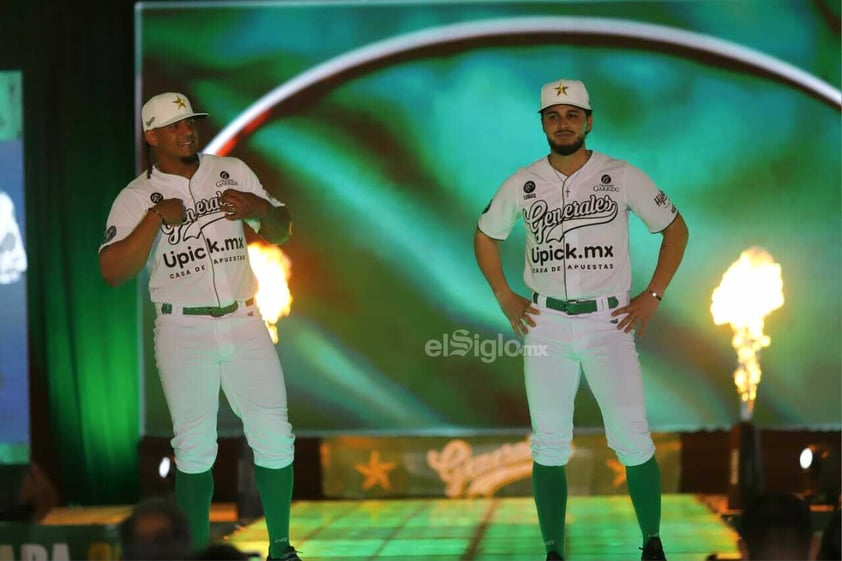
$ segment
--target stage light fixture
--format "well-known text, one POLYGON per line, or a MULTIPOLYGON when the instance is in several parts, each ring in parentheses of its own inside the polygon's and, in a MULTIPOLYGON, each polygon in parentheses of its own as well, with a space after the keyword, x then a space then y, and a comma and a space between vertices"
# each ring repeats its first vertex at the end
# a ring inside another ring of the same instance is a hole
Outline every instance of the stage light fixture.
POLYGON ((840 497, 840 456, 839 451, 822 444, 811 444, 803 449, 799 457, 799 462, 802 469, 803 487, 803 496, 810 504, 838 506, 840 497))
POLYGON ((172 461, 170 457, 166 456, 161 459, 158 468, 158 474, 160 478, 165 479, 169 477, 172 473, 172 461))
POLYGON ((812 465, 814 457, 813 450, 812 448, 808 446, 802 450, 799 459, 800 467, 804 470, 809 469, 812 465))
POLYGON ((173 451, 167 438, 161 437, 143 437, 138 445, 139 459, 139 491, 141 499, 158 496, 168 496, 174 492, 174 484, 176 469, 173 451))

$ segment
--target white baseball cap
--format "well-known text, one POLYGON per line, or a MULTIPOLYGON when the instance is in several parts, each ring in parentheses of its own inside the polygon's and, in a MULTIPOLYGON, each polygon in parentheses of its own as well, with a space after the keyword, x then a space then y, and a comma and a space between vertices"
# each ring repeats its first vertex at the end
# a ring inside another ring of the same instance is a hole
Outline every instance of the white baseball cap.
POLYGON ((541 92, 541 103, 539 112, 550 106, 558 104, 563 104, 575 106, 587 110, 591 110, 588 93, 583 82, 576 80, 560 79, 543 85, 541 92))
POLYGON ((181 120, 193 117, 207 117, 208 113, 198 113, 194 112, 189 100, 183 94, 172 92, 167 92, 152 97, 143 105, 141 113, 143 129, 144 132, 152 129, 166 126, 181 120))

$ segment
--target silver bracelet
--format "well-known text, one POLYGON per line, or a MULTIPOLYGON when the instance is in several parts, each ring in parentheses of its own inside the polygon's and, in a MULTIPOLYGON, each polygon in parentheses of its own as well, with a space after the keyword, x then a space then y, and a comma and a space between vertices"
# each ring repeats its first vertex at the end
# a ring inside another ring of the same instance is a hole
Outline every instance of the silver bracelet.
POLYGON ((662 296, 657 293, 657 292, 650 290, 648 290, 648 294, 649 294, 658 300, 659 302, 662 301, 662 296))

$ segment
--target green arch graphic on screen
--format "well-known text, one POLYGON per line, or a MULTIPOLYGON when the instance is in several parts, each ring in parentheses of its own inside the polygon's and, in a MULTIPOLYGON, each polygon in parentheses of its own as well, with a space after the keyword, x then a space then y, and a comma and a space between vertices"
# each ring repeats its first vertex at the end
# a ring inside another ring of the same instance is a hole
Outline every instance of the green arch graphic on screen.
MULTIPOLYGON (((691 239, 685 260, 639 350, 644 370, 650 421, 655 431, 731 427, 740 412, 731 375, 737 363, 729 328, 712 324, 710 296, 728 267, 747 246, 762 245, 782 265, 786 303, 765 322, 773 342, 760 359, 764 370, 755 413, 756 422, 770 426, 839 427, 840 356, 827 337, 839 333, 840 129, 837 103, 839 56, 832 34, 811 7, 780 4, 786 18, 750 1, 736 16, 726 3, 706 3, 707 13, 689 3, 627 3, 621 6, 532 3, 278 5, 168 8, 142 5, 139 67, 144 97, 162 89, 184 91, 198 109, 211 113, 201 134, 209 143, 268 93, 314 69, 373 44, 448 26, 515 18, 610 18, 675 28, 743 47, 817 79, 813 95, 764 71, 745 73, 747 62, 731 65, 676 49, 606 39, 489 41, 407 56, 341 76, 256 113, 253 128, 225 147, 252 166, 266 187, 290 206, 296 224, 293 239, 283 248, 292 261, 293 314, 280 322, 279 351, 290 391, 290 413, 299 434, 348 431, 433 433, 499 430, 529 426, 519 357, 496 352, 514 338, 474 262, 471 241, 477 218, 504 177, 547 152, 536 112, 540 85, 558 77, 580 78, 587 83, 595 109, 590 147, 642 167, 671 197, 690 225, 691 239), (458 354, 429 356, 428 343, 457 343, 458 354), (186 47, 175 42, 179 30, 189 28, 193 39, 186 47), (327 35, 319 25, 327 17, 337 23, 327 35)), ((644 282, 654 266, 659 240, 633 219, 631 246, 636 282, 644 282)), ((145 426, 147 433, 168 432, 168 420, 147 348, 145 426)), ((518 284, 522 276, 522 233, 514 233, 502 248, 508 278, 518 284)), ((600 427, 602 422, 593 399, 583 390, 577 402, 576 427, 600 427)), ((229 415, 220 430, 239 430, 229 415)))

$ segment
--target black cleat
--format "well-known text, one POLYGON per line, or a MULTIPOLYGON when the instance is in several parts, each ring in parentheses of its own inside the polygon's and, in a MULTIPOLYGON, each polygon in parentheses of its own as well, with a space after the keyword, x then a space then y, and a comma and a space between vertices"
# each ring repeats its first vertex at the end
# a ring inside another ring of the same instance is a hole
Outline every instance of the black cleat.
POLYGON ((660 538, 657 535, 648 539, 642 550, 641 560, 653 560, 657 561, 659 560, 666 561, 665 555, 660 538))
POLYGON ((548 552, 546 557, 546 561, 564 561, 564 559, 560 554, 555 551, 552 551, 548 552))
POLYGON ((302 561, 298 554, 301 553, 296 550, 293 546, 289 546, 280 557, 267 557, 267 561, 302 561))

